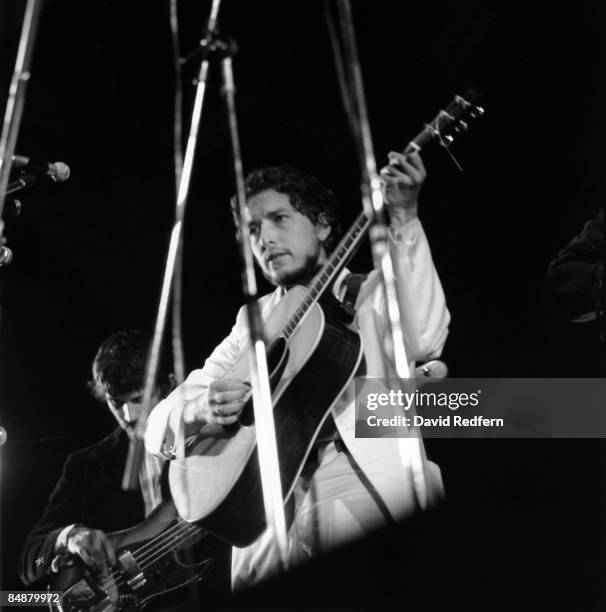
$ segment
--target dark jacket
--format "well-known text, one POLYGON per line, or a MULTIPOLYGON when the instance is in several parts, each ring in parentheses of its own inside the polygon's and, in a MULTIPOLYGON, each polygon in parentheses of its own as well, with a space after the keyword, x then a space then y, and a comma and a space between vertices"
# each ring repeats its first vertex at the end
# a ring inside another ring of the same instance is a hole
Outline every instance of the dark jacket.
POLYGON ((591 313, 596 311, 602 288, 603 269, 605 254, 603 213, 601 212, 595 219, 587 222, 581 232, 571 240, 569 244, 557 254, 550 264, 547 276, 547 285, 553 296, 559 311, 568 321, 585 314, 591 313))
POLYGON ((78 523, 108 532, 130 527, 144 519, 145 510, 142 496, 139 491, 123 491, 120 487, 129 443, 128 436, 120 427, 110 434, 95 444, 69 455, 64 465, 62 474, 53 491, 42 517, 32 529, 21 550, 19 561, 21 580, 28 585, 35 584, 51 572, 50 567, 55 554, 54 549, 57 536, 64 527, 73 523, 78 523))

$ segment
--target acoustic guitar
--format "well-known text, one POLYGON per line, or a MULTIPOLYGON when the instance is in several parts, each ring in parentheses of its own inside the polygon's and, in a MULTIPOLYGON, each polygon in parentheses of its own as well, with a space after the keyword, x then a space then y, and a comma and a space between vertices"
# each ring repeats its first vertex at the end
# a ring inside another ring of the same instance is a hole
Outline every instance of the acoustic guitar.
MULTIPOLYGON (((269 340, 268 359, 280 470, 285 502, 290 496, 315 440, 333 405, 353 378, 362 359, 362 350, 359 335, 337 316, 325 317, 325 311, 334 312, 333 296, 328 290, 371 227, 371 220, 363 211, 347 232, 308 288, 298 286, 290 289, 280 301, 265 322, 266 336, 269 340)), ((243 411, 237 428, 208 425, 203 426, 192 444, 188 445, 185 458, 171 461, 169 473, 170 488, 179 514, 188 522, 196 522, 230 544, 240 547, 251 544, 265 529, 265 521, 251 403, 250 399, 243 411)), ((436 137, 444 144, 453 139, 453 134, 467 127, 465 120, 481 114, 483 110, 457 95, 446 109, 442 110, 408 146, 406 152, 420 149, 436 137)), ((249 380, 249 352, 251 348, 248 343, 241 351, 226 378, 249 380)))

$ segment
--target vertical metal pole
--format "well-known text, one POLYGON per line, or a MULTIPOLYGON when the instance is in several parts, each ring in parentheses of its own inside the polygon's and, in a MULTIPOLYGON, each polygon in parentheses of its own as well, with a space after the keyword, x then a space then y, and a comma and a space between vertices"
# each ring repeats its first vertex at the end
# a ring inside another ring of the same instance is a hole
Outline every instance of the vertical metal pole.
MULTIPOLYGON (((10 171, 25 102, 26 85, 30 77, 30 69, 41 9, 42 0, 28 0, 24 16, 16 62, 8 96, 0 139, 0 219, 2 216, 10 171)), ((0 426, 0 487, 2 482, 2 447, 6 441, 7 434, 4 428, 0 426)), ((10 250, 2 246, 3 224, 0 220, 0 247, 7 254, 4 263, 8 263, 12 257, 10 250)), ((2 511, 3 497, 0 489, 0 549, 2 544, 2 511)), ((0 560, 0 591, 1 587, 2 565, 0 560)))
MULTIPOLYGON (((198 134, 206 88, 209 65, 209 48, 202 60, 197 82, 196 92, 190 128, 176 202, 176 219, 171 234, 155 328, 146 366, 142 413, 138 420, 135 432, 135 437, 130 446, 122 483, 122 488, 133 490, 137 488, 138 470, 144 453, 143 440, 146 422, 152 407, 151 405, 159 362, 161 344, 165 327, 175 265, 182 237, 183 222, 189 189, 198 134)), ((216 28, 219 8, 222 0, 213 0, 211 11, 207 24, 206 35, 210 38, 216 28)))
MULTIPOLYGON (((363 178, 361 188, 364 207, 366 212, 374 221, 369 234, 375 268, 381 270, 391 337, 393 346, 395 367, 398 378, 403 379, 410 378, 411 374, 405 352, 401 313, 402 308, 397 289, 397 279, 394 272, 394 267, 388 245, 386 218, 380 178, 377 171, 358 55, 350 0, 338 0, 350 72, 353 78, 353 94, 358 115, 363 159, 361 161, 363 178)), ((428 504, 425 470, 425 454, 419 433, 414 437, 398 440, 403 467, 410 470, 417 501, 422 509, 428 504), (409 451, 414 444, 413 454, 409 451)))
POLYGON ((258 456, 267 528, 272 535, 271 542, 276 547, 282 570, 288 570, 288 545, 283 496, 268 368, 262 323, 257 302, 257 289, 248 223, 245 216, 246 196, 235 104, 235 90, 231 57, 224 57, 223 62, 224 91, 226 102, 233 153, 239 213, 240 239, 243 263, 242 279, 246 303, 251 344, 254 350, 250 352, 252 389, 258 456))
MULTIPOLYGON (((42 0, 28 0, 25 12, 16 62, 5 110, 2 132, 0 136, 0 218, 2 217, 8 181, 24 106, 26 86, 31 75, 30 69, 41 8, 42 0)), ((2 230, 0 226, 0 239, 2 236, 2 230)))

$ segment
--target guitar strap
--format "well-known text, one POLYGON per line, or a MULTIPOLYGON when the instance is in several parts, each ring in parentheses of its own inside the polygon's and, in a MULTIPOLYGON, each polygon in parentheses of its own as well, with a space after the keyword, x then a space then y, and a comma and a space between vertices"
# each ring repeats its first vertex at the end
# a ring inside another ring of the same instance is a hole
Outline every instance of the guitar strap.
MULTIPOLYGON (((340 438, 334 441, 337 452, 344 452, 350 464, 368 491, 386 520, 388 525, 394 525, 395 521, 383 499, 359 466, 340 438)), ((342 302, 342 308, 352 323, 356 312, 355 308, 358 295, 362 284, 367 278, 368 274, 354 274, 352 273, 344 279, 343 283, 346 289, 342 302)), ((363 376, 365 372, 365 362, 363 356, 359 368, 355 376, 363 376)))
MULTIPOLYGON (((324 423, 308 456, 301 476, 309 479, 318 467, 321 461, 320 449, 324 447, 329 443, 334 443, 337 452, 344 454, 352 469, 365 487, 385 519, 388 525, 393 525, 395 521, 383 499, 364 473, 339 436, 332 414, 329 414, 324 423)), ((353 322, 356 312, 356 303, 362 283, 367 279, 367 274, 350 274, 344 279, 342 284, 345 290, 342 300, 338 301, 332 291, 322 297, 322 307, 327 315, 337 317, 342 323, 349 324, 353 322)), ((355 376, 363 376, 366 371, 366 365, 363 355, 355 376)), ((294 511, 294 502, 287 509, 287 513, 290 509, 291 518, 294 511)), ((290 500, 294 500, 294 496, 291 496, 290 500)))
POLYGON ((362 284, 367 279, 367 274, 350 274, 344 279, 343 284, 346 289, 341 305, 342 309, 351 322, 353 321, 356 312, 355 307, 358 295, 362 284))
MULTIPOLYGON (((345 287, 345 294, 341 301, 337 300, 332 290, 326 292, 321 299, 322 307, 328 319, 333 320, 338 320, 343 324, 348 325, 352 323, 356 313, 355 306, 362 282, 366 279, 367 274, 349 274, 343 281, 342 285, 345 287)), ((329 440, 334 440, 338 438, 336 426, 333 418, 330 413, 324 423, 316 438, 315 445, 322 444, 329 440)), ((366 370, 364 357, 363 355, 355 376, 363 376, 366 370)), ((312 456, 310 461, 318 464, 317 457, 312 456)), ((337 446, 337 450, 342 451, 345 445, 337 446)))

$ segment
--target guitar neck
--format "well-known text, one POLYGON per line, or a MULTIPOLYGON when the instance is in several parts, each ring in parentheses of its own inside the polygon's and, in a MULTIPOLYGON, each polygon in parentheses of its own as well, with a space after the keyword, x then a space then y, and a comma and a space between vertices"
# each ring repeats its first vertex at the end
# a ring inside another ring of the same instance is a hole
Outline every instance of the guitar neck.
MULTIPOLYGON (((304 300, 285 326, 282 331, 282 335, 287 339, 292 335, 311 307, 322 295, 328 286, 333 282, 337 275, 351 257, 370 228, 372 220, 366 213, 362 212, 341 240, 322 269, 315 278, 304 300)), ((419 133, 407 146, 405 153, 417 151, 434 137, 430 126, 425 126, 424 130, 419 133)))
POLYGON ((363 212, 358 217, 352 226, 341 240, 320 272, 315 277, 304 300, 289 320, 282 330, 282 335, 287 339, 292 335, 307 313, 312 305, 316 303, 326 289, 330 285, 347 262, 371 226, 371 219, 363 212))
POLYGON ((144 542, 141 546, 130 552, 141 568, 151 565, 162 558, 180 548, 204 536, 208 533, 205 529, 194 524, 180 519, 176 523, 151 540, 144 542))
MULTIPOLYGON (((353 254, 370 227, 372 220, 363 211, 345 235, 322 269, 315 277, 304 300, 282 330, 282 334, 286 340, 293 334, 311 307, 321 296, 353 254)), ((444 147, 448 147, 453 137, 447 132, 453 128, 456 134, 467 129, 467 124, 462 118, 475 118, 483 114, 484 110, 461 96, 455 96, 448 106, 440 111, 430 123, 426 124, 413 140, 411 140, 403 153, 407 154, 419 151, 434 139, 438 139, 444 147)), ((472 100, 476 97, 472 91, 469 96, 472 100)))

